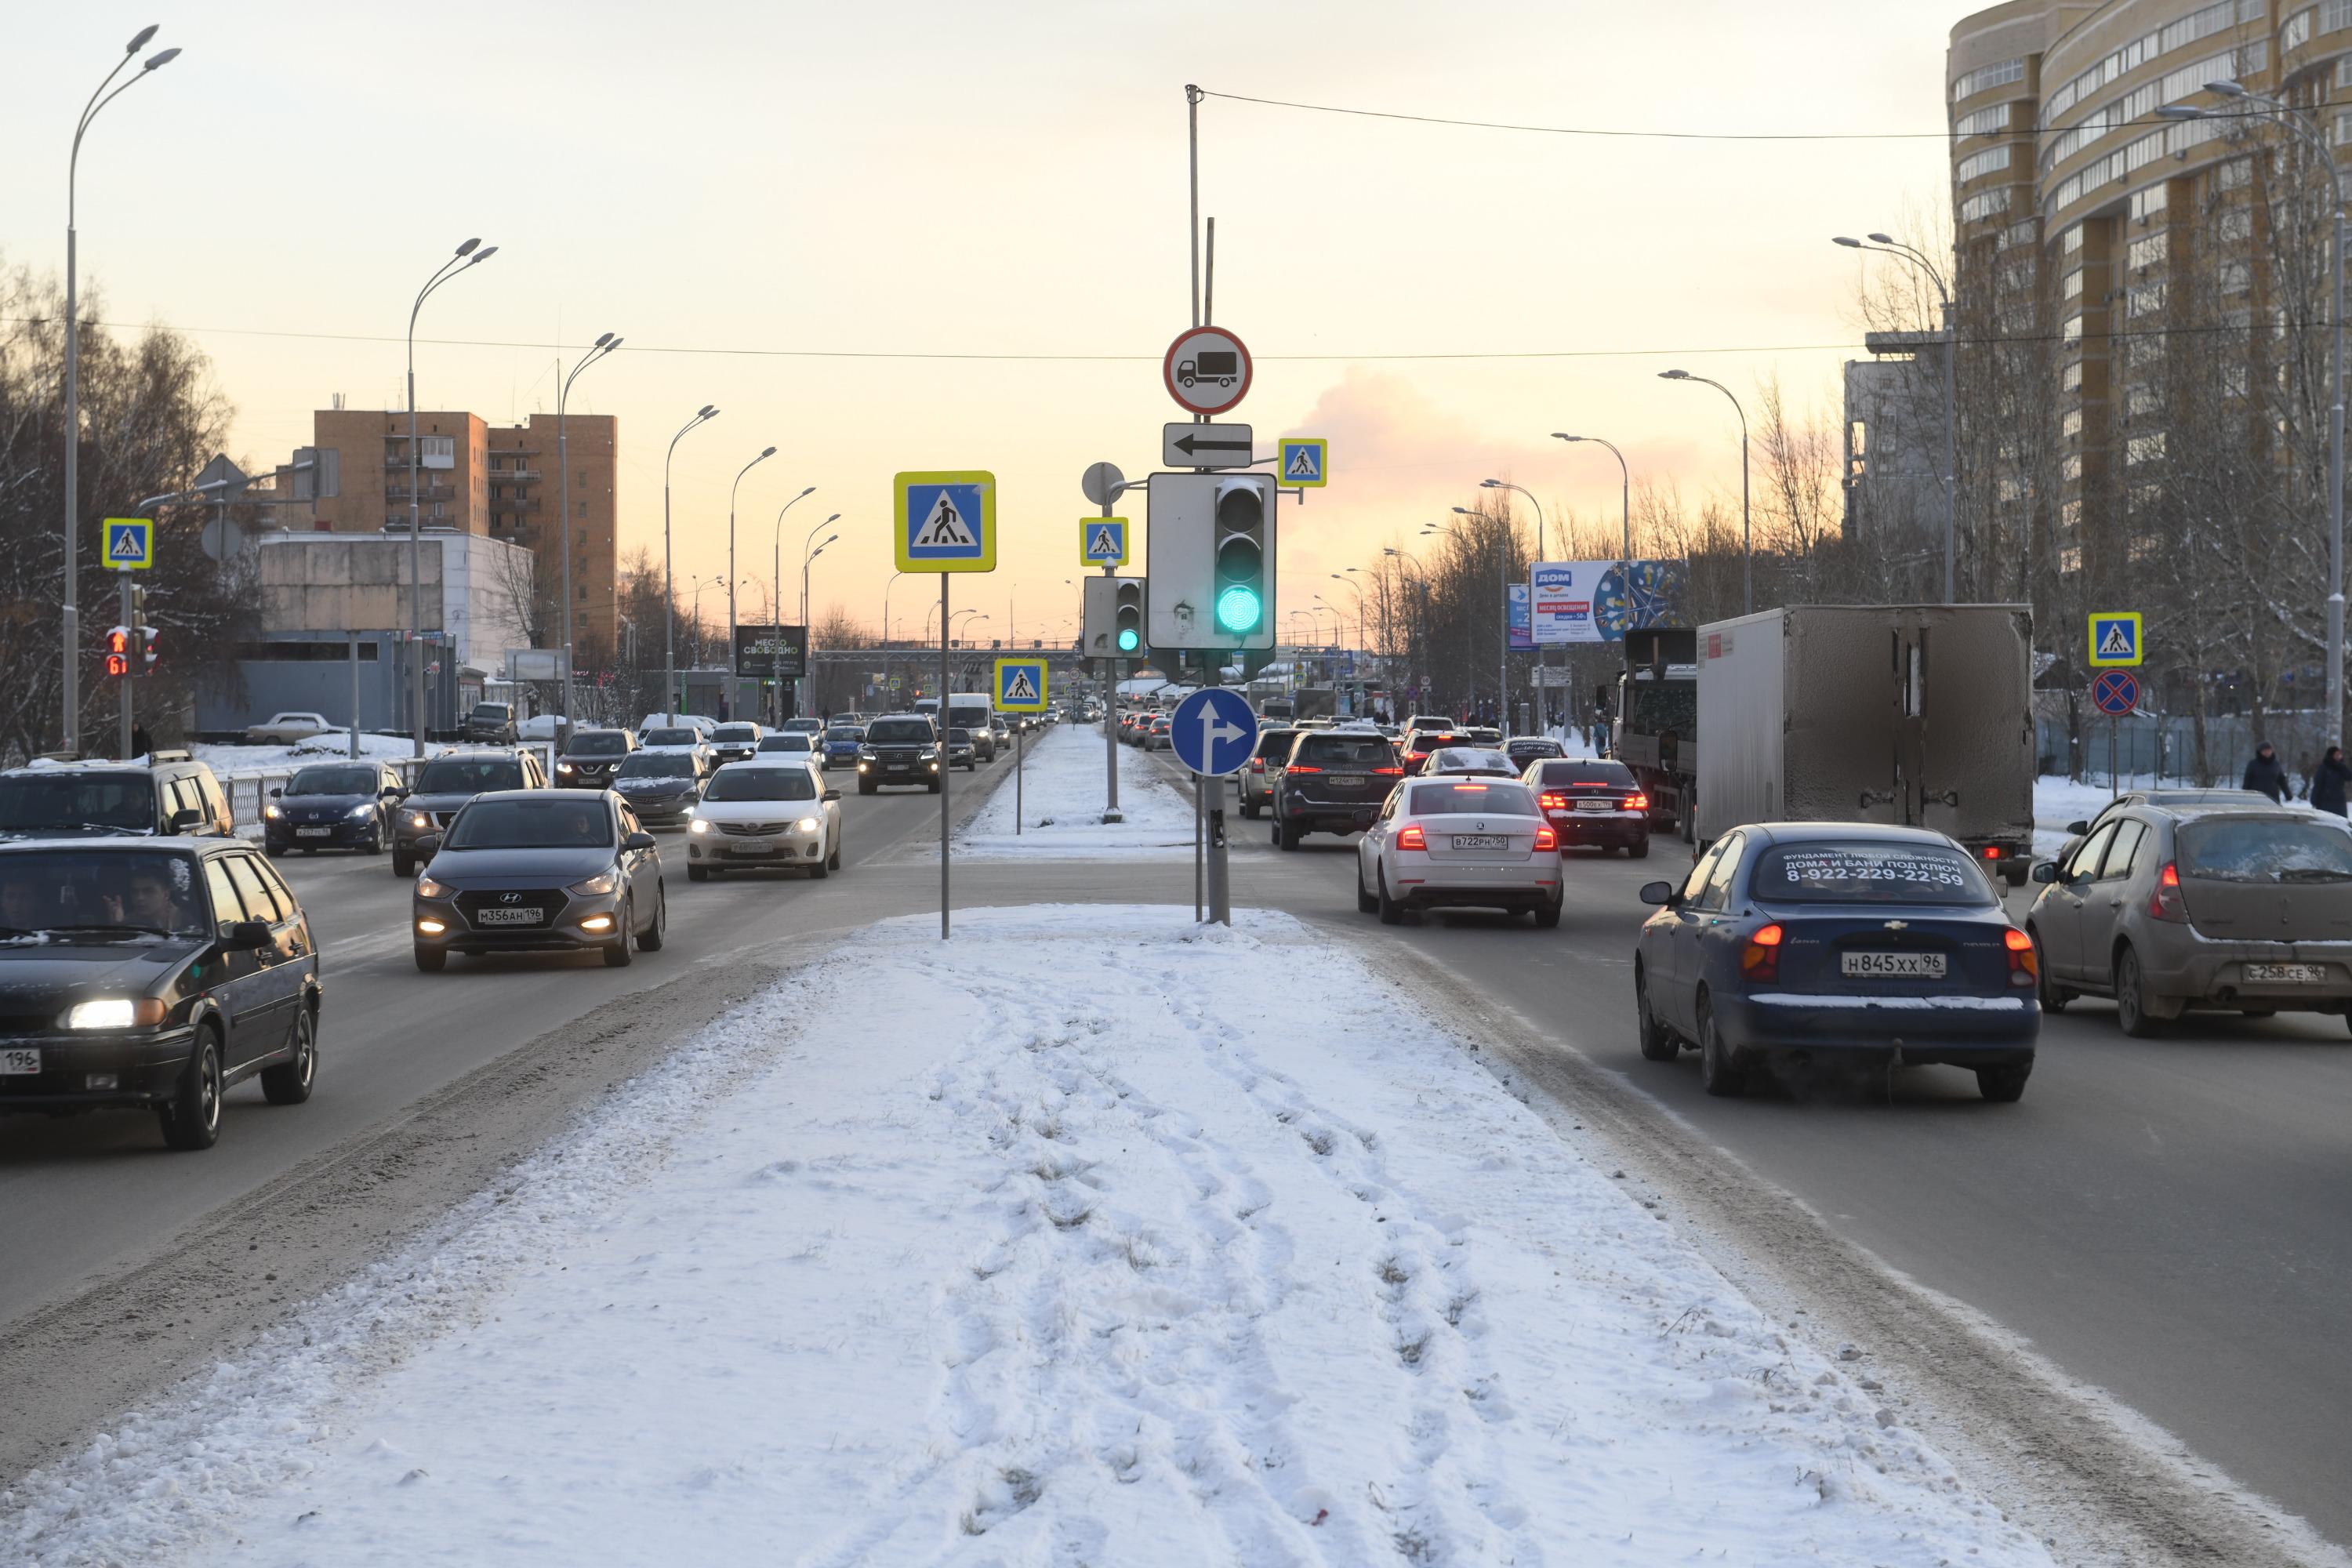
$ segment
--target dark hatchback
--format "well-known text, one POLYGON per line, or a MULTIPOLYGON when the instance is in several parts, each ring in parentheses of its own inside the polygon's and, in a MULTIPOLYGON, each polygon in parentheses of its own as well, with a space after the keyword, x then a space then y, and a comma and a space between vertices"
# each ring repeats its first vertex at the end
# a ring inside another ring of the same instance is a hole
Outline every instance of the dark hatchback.
POLYGON ((976 772, 978 759, 972 731, 963 728, 951 728, 949 732, 947 750, 947 763, 950 767, 962 767, 968 772, 976 772))
POLYGON ((624 730, 598 729, 576 731, 555 764, 553 783, 559 787, 607 788, 622 761, 637 750, 635 735, 624 730))
POLYGON ((410 794, 395 813, 391 869, 397 878, 411 878, 419 863, 429 857, 418 841, 445 829, 459 810, 475 796, 492 791, 545 788, 547 783, 535 754, 519 748, 447 752, 427 762, 415 776, 410 794))
POLYGON ((637 752, 624 760, 611 786, 630 805, 643 822, 682 822, 701 798, 702 779, 694 755, 683 752, 637 752))
POLYGON ((865 742, 865 730, 860 726, 836 724, 824 731, 819 750, 820 766, 828 769, 839 765, 855 766, 860 751, 865 742))
POLYGON ((316 949, 300 904, 278 871, 241 842, 214 838, 29 843, 0 848, 0 1112, 66 1114, 108 1108, 154 1109, 169 1147, 199 1151, 216 1141, 223 1092, 257 1074, 270 1103, 293 1104, 309 1099, 315 1078, 321 989, 316 949))
POLYGON ((607 966, 627 965, 635 951, 660 950, 666 929, 666 895, 656 843, 620 797, 541 790, 483 795, 457 813, 447 831, 426 840, 430 861, 414 886, 412 923, 415 963, 423 972, 441 971, 450 952, 600 951, 607 966))
POLYGON ((1537 792, 1540 810, 1558 835, 1562 851, 1578 845, 1624 850, 1630 858, 1646 858, 1649 849, 1648 797, 1629 768, 1618 762, 1589 758, 1541 761, 1529 764, 1522 780, 1537 792))
POLYGON ((1293 849, 1308 832, 1352 833, 1369 826, 1405 773, 1389 740, 1374 731, 1301 731, 1274 787, 1271 802, 1272 840, 1280 849, 1293 849))
POLYGON ((0 774, 0 840, 123 835, 179 836, 234 835, 230 807, 209 767, 183 751, 156 751, 144 765, 135 763, 87 763, 14 769, 0 774))
POLYGON ((940 788, 941 772, 936 732, 930 718, 919 716, 892 716, 876 720, 867 726, 866 740, 857 758, 859 794, 871 795, 885 784, 923 786, 937 794, 940 788))
POLYGON ((391 813, 408 792, 396 773, 383 763, 347 763, 305 766, 284 787, 272 789, 263 809, 264 847, 270 855, 330 848, 353 849, 368 854, 381 853, 392 837, 391 813))
POLYGON ((1654 881, 1641 890, 1644 901, 1664 906, 1643 924, 1637 942, 1635 980, 1641 1054, 1653 1060, 1673 1060, 1685 1043, 1700 1051, 1702 1088, 1711 1095, 1738 1095, 1764 1063, 1887 1065, 1949 1064, 1973 1068, 1984 1099, 2011 1102, 2021 1098, 2033 1063, 2040 1023, 2038 963, 2031 937, 2010 921, 1996 890, 1976 860, 1950 839, 1927 830, 1859 824, 1766 824, 1734 828, 1706 851, 1682 885, 1654 881))

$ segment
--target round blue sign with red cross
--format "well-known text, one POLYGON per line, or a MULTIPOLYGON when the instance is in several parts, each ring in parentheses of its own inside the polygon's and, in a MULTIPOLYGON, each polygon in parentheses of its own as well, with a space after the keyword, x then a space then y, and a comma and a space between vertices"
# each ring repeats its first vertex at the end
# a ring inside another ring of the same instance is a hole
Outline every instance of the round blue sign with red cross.
POLYGON ((2100 711, 2111 716, 2126 715, 2136 710, 2141 695, 2140 682, 2137 675, 2126 668, 2103 671, 2092 683, 2092 699, 2100 711))

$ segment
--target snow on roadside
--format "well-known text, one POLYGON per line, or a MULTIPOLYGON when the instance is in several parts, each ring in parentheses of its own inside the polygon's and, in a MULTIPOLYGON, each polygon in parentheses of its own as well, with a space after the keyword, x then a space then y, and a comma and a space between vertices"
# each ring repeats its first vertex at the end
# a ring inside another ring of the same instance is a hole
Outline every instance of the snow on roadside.
POLYGON ((1553 1132, 1363 963, 1285 915, 1254 912, 1225 932, 1156 907, 972 910, 946 945, 919 919, 887 921, 712 1029, 660 1073, 638 1079, 413 1248, 306 1310, 259 1350, 0 1497, 0 1559, 30 1566, 85 1562, 583 1564, 649 1563, 2047 1563, 2046 1555, 1927 1449, 1891 1395, 1780 1332, 1627 1188, 1553 1132), (854 1033, 812 1033, 809 1019, 852 1017, 854 1033))
POLYGON ((1188 858, 1192 853, 1194 805, 1154 761, 1131 746, 1118 745, 1121 824, 1102 823, 1106 789, 1103 735, 1098 726, 1062 724, 1026 747, 1019 816, 1022 830, 1015 834, 1015 786, 1010 776, 1001 780, 988 802, 957 835, 955 855, 974 859, 1077 858, 1106 857, 1149 859, 1188 858))

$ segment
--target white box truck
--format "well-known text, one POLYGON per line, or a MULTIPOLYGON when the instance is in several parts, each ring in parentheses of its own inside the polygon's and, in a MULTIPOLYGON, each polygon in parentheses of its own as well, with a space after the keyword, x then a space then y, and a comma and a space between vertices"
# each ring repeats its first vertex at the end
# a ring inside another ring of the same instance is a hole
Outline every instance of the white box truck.
POLYGON ((1707 843, 1745 822, 1856 821, 1923 826, 1948 834, 2017 887, 2031 868, 2035 748, 2031 700, 2031 611, 2021 605, 1792 606, 1701 626, 1697 637, 1697 837, 1707 843))

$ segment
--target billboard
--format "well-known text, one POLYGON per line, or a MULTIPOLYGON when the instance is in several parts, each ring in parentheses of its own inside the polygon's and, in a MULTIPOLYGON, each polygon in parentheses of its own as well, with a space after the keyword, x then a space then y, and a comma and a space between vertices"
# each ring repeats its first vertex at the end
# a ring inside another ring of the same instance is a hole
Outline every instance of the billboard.
POLYGON ((736 673, 741 677, 797 679, 805 674, 806 631, 802 626, 739 625, 736 629, 736 673))
POLYGON ((1627 628, 1680 624, 1686 574, 1681 562, 1640 560, 1538 563, 1530 568, 1530 631, 1536 646, 1622 641, 1627 628))

